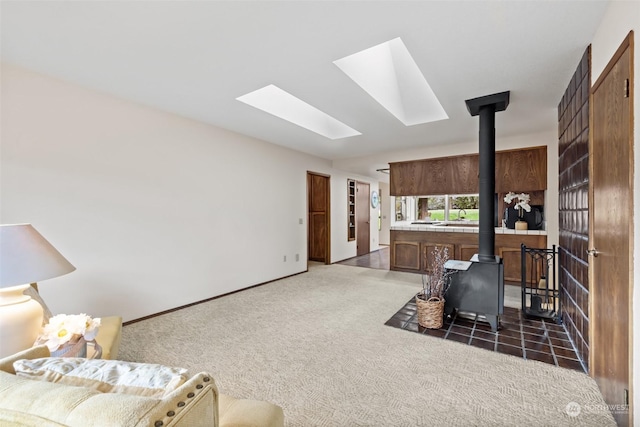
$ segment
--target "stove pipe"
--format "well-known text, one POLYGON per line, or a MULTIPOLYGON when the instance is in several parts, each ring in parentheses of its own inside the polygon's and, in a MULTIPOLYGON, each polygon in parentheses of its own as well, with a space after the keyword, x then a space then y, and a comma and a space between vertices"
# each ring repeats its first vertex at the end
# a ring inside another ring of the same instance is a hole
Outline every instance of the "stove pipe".
POLYGON ((507 91, 464 101, 471 116, 479 115, 479 238, 479 245, 478 262, 495 262, 495 228, 494 220, 495 210, 494 206, 495 188, 495 113, 506 110, 509 103, 510 92, 507 91))

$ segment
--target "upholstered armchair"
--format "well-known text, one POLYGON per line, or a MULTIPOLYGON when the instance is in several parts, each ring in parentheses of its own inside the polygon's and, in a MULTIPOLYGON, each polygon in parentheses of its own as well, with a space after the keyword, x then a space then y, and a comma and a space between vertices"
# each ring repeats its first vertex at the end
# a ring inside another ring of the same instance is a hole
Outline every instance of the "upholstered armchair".
POLYGON ((47 346, 37 346, 0 360, 0 426, 28 426, 129 427, 179 427, 284 427, 284 414, 280 407, 264 401, 239 399, 219 394, 213 377, 204 371, 190 376, 185 370, 155 365, 109 360, 66 358, 50 358, 47 346))

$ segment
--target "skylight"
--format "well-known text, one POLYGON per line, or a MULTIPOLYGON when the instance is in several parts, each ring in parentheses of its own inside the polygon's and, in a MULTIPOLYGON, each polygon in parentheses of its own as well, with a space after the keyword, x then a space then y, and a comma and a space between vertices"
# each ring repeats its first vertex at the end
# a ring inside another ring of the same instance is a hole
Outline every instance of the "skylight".
POLYGON ((430 86, 404 44, 399 37, 335 61, 336 65, 379 103, 404 124, 408 126, 448 119, 447 115, 430 86))
POLYGON ((249 105, 333 140, 362 134, 361 133, 283 90, 274 85, 269 85, 262 88, 239 97, 236 99, 249 105))

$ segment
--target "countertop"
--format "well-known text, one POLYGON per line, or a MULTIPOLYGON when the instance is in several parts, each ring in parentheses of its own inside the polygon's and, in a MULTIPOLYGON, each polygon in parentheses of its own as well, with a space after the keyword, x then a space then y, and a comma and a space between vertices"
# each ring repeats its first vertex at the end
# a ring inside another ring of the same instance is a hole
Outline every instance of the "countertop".
MULTIPOLYGON (((415 224, 410 221, 405 221, 401 222, 396 222, 390 226, 390 230, 417 231, 436 232, 479 233, 479 228, 476 223, 464 221, 454 221, 442 222, 431 224, 415 224)), ((509 234, 532 235, 547 235, 546 230, 520 230, 510 229, 503 227, 495 227, 495 234, 509 234)))

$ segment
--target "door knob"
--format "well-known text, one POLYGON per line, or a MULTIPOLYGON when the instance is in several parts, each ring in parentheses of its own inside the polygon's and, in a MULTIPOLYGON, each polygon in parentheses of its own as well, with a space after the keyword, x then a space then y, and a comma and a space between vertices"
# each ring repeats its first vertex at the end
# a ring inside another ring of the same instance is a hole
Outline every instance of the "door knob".
POLYGON ((598 250, 594 248, 586 251, 589 256, 597 257, 599 254, 598 250))

